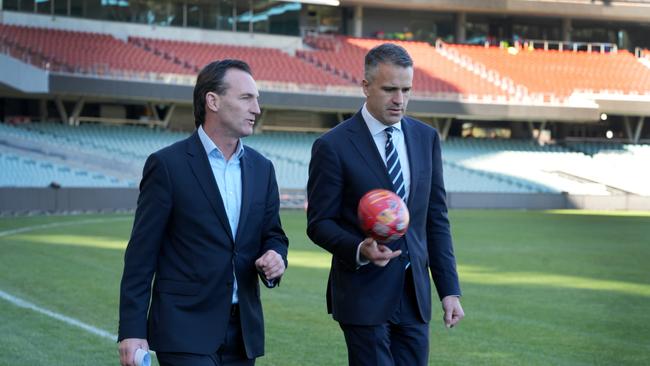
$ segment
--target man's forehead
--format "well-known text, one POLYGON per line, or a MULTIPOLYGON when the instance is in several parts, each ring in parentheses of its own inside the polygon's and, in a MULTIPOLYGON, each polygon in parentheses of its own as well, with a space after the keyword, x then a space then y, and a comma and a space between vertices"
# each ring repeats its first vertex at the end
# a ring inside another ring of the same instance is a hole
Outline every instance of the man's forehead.
POLYGON ((246 72, 241 70, 235 69, 229 69, 224 78, 224 82, 227 86, 229 90, 239 95, 252 95, 258 97, 259 93, 255 82, 252 76, 246 72))

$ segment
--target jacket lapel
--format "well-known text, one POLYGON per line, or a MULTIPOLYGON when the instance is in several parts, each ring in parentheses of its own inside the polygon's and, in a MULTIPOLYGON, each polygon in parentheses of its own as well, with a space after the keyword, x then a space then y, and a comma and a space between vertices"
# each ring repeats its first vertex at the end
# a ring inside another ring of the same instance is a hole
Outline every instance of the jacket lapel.
MULTIPOLYGON (((253 187, 253 183, 251 179, 253 176, 253 171, 252 166, 248 158, 246 158, 246 154, 245 152, 241 160, 242 197, 239 223, 238 225, 236 238, 241 238, 242 233, 243 229, 246 224, 247 220, 244 218, 248 217, 248 213, 252 196, 254 192, 253 187)), ((246 149, 245 145, 243 149, 246 149)))
POLYGON ((392 184, 389 179, 386 167, 377 149, 376 145, 362 116, 361 111, 354 115, 354 123, 347 129, 350 133, 349 138, 352 144, 357 150, 360 156, 366 161, 367 165, 385 189, 392 190, 392 184))
POLYGON ((423 152, 419 150, 423 146, 420 142, 421 135, 416 134, 411 123, 407 118, 403 118, 401 122, 405 140, 409 163, 410 173, 410 186, 407 206, 411 206, 412 201, 416 195, 418 178, 420 171, 418 170, 420 157, 422 156, 423 152))
POLYGON ((202 191, 215 212, 218 219, 221 223, 230 240, 234 243, 233 237, 231 231, 230 226, 221 196, 206 154, 197 132, 195 132, 187 141, 187 146, 188 162, 197 180, 202 191))

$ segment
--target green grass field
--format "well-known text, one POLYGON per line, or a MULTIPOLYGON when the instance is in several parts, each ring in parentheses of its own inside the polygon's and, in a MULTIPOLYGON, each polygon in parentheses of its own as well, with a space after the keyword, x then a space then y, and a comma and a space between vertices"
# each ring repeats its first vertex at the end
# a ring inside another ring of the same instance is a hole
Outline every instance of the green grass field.
MULTIPOLYGON (((534 212, 533 211, 452 211, 451 216, 463 295, 462 301, 467 317, 458 328, 448 330, 443 327, 441 309, 436 306, 431 327, 431 365, 650 365, 650 213, 607 213, 575 211, 534 212)), ((131 215, 84 215, 11 218, 0 218, 0 291, 115 334, 117 330, 118 290, 124 251, 132 223, 131 215), (6 232, 25 227, 36 227, 22 232, 6 232)), ((283 211, 283 223, 290 238, 289 268, 279 289, 263 291, 267 337, 267 353, 257 365, 346 365, 346 354, 342 335, 336 323, 326 314, 324 295, 330 256, 306 239, 304 212, 283 211)), ((116 343, 58 320, 0 299, 0 365, 117 365, 118 361, 116 343)))

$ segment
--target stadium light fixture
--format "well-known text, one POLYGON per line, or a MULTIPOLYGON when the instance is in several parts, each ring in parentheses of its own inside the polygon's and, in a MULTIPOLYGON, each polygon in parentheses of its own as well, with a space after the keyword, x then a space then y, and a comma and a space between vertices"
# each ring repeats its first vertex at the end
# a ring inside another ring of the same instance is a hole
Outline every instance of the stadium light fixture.
POLYGON ((601 113, 600 116, 600 120, 602 121, 606 121, 608 119, 608 115, 605 113, 601 113))

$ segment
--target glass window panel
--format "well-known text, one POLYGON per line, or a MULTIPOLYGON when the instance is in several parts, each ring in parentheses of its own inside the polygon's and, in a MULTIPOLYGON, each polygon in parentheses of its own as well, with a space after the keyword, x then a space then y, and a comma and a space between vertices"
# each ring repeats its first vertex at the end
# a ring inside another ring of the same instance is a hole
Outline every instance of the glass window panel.
POLYGON ((216 25, 216 29, 223 30, 232 30, 233 24, 232 20, 233 18, 233 1, 227 1, 218 1, 215 6, 214 14, 216 25))
POLYGON ((237 31, 252 31, 266 33, 297 35, 299 34, 299 20, 302 7, 300 3, 268 1, 270 0, 257 0, 253 1, 241 1, 237 3, 237 31))
POLYGON ((84 0, 70 0, 70 14, 71 16, 84 17, 85 15, 85 4, 84 0))
POLYGON ((187 4, 187 26, 190 27, 201 27, 202 21, 201 10, 202 10, 200 6, 196 4, 187 4))
POLYGON ((15 11, 19 10, 19 0, 4 0, 2 3, 3 10, 11 10, 15 11))
POLYGON ((68 15, 68 4, 69 0, 53 0, 54 4, 54 14, 61 15, 68 15))
POLYGON ((184 6, 183 2, 174 1, 174 2, 170 4, 169 25, 176 26, 183 26, 183 6, 184 6))
POLYGON ((35 5, 36 3, 36 11, 37 13, 46 14, 51 14, 52 9, 51 6, 51 0, 36 0, 35 5))
POLYGON ((35 8, 34 7, 35 3, 34 0, 20 0, 18 3, 19 11, 28 12, 34 12, 35 8))

